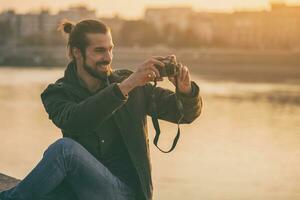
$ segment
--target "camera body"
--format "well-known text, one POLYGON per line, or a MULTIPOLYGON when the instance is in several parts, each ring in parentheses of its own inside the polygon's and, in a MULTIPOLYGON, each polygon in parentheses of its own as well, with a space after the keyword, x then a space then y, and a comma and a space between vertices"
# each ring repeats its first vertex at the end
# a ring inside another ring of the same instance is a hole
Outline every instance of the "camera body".
POLYGON ((166 66, 162 67, 155 65, 155 66, 158 70, 160 74, 160 77, 169 77, 176 76, 179 72, 179 64, 174 60, 176 59, 171 58, 167 58, 169 57, 161 59, 159 60, 165 64, 165 65, 166 66))

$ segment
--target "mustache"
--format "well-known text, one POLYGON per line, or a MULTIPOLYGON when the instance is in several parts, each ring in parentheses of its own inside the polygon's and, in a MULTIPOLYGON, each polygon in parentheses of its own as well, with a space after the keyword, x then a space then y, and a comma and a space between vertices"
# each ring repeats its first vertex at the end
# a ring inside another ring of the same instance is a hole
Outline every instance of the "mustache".
POLYGON ((112 62, 108 61, 100 61, 96 62, 97 67, 98 66, 101 65, 108 65, 112 62))

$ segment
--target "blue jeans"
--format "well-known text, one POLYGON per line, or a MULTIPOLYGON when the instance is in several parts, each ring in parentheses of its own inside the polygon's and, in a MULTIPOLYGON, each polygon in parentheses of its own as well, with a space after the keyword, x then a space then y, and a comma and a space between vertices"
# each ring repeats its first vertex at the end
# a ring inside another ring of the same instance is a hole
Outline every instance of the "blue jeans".
POLYGON ((34 169, 29 174, 29 175, 16 186, 0 193, 0 199, 3 200, 135 200, 135 194, 132 189, 116 177, 102 164, 83 147, 78 143, 71 139, 67 138, 62 138, 51 144, 44 154, 42 159, 34 169))

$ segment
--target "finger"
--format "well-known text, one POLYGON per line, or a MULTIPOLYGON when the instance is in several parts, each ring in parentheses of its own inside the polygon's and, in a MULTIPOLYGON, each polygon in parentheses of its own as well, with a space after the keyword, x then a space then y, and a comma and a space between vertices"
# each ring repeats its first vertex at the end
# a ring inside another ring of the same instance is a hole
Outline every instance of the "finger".
POLYGON ((165 58, 174 59, 172 60, 176 61, 176 57, 173 53, 172 55, 169 55, 165 58))
POLYGON ((183 69, 183 65, 180 63, 179 62, 179 66, 178 73, 179 71, 177 80, 180 81, 182 80, 183 69))
POLYGON ((188 71, 188 69, 185 65, 182 69, 182 74, 181 81, 185 81, 188 71))
POLYGON ((150 59, 149 62, 150 63, 154 65, 157 65, 159 67, 163 67, 166 65, 164 63, 158 60, 153 58, 154 59, 150 59))
POLYGON ((180 70, 180 81, 184 80, 183 79, 183 75, 184 71, 183 70, 183 66, 180 70))
POLYGON ((160 75, 159 71, 154 65, 150 64, 149 64, 145 66, 146 67, 140 70, 147 72, 145 73, 149 73, 149 71, 151 71, 155 73, 155 77, 159 77, 160 75))
POLYGON ((171 76, 168 77, 169 81, 174 82, 175 82, 175 78, 173 77, 169 77, 171 76))
POLYGON ((145 70, 144 74, 145 72, 144 77, 145 77, 147 81, 151 81, 155 79, 156 75, 152 70, 145 70))
POLYGON ((153 58, 160 61, 166 58, 162 56, 153 56, 153 58))
POLYGON ((176 86, 175 77, 168 77, 168 80, 175 86, 176 86))
POLYGON ((157 81, 163 81, 163 78, 161 77, 154 79, 157 81))
POLYGON ((187 72, 187 75, 184 81, 187 81, 189 83, 191 81, 189 69, 187 72))
POLYGON ((155 72, 151 71, 150 74, 153 81, 156 77, 157 77, 155 72))
POLYGON ((150 65, 148 69, 152 70, 155 74, 157 76, 155 77, 160 77, 160 74, 158 69, 153 65, 151 65, 151 67, 150 65))

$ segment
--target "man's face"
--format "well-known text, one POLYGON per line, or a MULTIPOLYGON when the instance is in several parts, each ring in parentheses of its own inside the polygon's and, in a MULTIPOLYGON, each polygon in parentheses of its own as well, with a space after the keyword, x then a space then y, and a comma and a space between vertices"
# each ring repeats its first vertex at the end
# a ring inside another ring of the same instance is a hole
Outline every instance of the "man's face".
POLYGON ((112 51, 114 46, 112 40, 112 38, 110 32, 109 32, 105 34, 101 33, 91 33, 87 34, 87 38, 89 42, 88 46, 86 47, 85 58, 84 60, 83 58, 83 68, 92 76, 99 79, 103 79, 107 77, 110 73, 112 69, 111 68, 111 64, 113 56, 112 51))

